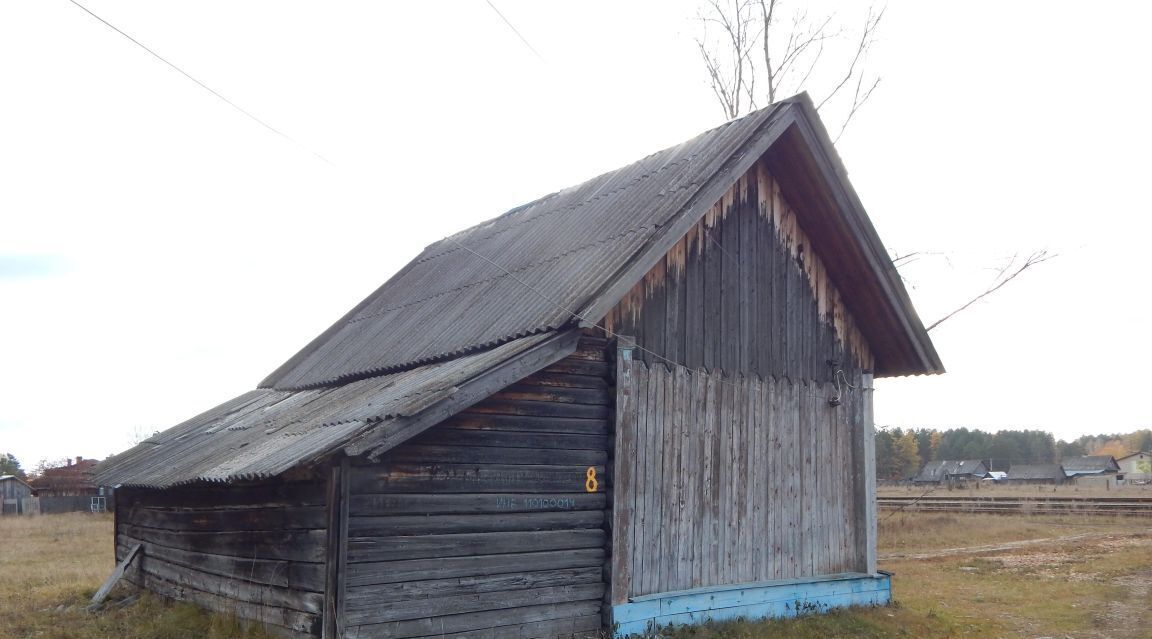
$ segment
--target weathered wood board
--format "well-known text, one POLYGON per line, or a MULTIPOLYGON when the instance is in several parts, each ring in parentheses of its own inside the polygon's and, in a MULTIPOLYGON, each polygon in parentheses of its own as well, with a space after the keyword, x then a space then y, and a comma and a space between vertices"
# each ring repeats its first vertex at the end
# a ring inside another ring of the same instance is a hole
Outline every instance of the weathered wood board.
POLYGON ((348 637, 501 636, 541 636, 599 629, 611 545, 607 528, 612 450, 611 423, 616 396, 609 377, 608 341, 586 336, 572 356, 524 379, 389 452, 374 464, 354 462, 348 470, 348 509, 342 625, 348 637))
POLYGON ((847 416, 861 414, 862 392, 842 386, 840 406, 828 401, 837 395, 836 385, 693 371, 629 359, 621 365, 619 393, 622 397, 618 439, 617 489, 632 494, 621 498, 614 523, 613 604, 623 603, 630 597, 695 588, 861 571, 863 546, 857 534, 858 502, 849 444, 858 438, 847 416))
POLYGON ((116 502, 116 556, 122 560, 139 544, 140 556, 126 569, 123 579, 172 598, 187 600, 207 608, 270 624, 282 635, 317 635, 320 629, 325 589, 324 563, 327 545, 324 481, 229 486, 227 490, 216 487, 187 487, 164 490, 120 489, 116 502))

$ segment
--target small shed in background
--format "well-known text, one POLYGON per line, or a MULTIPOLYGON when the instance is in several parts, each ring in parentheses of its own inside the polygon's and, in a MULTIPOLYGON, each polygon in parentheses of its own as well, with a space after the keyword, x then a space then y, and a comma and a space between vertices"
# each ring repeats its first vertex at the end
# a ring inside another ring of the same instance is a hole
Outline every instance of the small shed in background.
POLYGON ((25 481, 14 475, 0 475, 0 515, 11 515, 28 514, 31 510, 30 504, 33 494, 33 488, 25 481))
POLYGON ((913 479, 914 483, 936 483, 956 481, 981 480, 989 475, 989 470, 982 460, 939 460, 926 463, 920 473, 913 479))

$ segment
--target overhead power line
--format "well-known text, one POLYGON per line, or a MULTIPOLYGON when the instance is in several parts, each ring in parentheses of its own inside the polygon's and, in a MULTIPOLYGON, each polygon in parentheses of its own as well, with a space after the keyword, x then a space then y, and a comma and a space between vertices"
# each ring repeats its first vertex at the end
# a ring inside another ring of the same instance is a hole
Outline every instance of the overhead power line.
POLYGON ((97 20, 126 38, 162 62, 250 119, 272 132, 315 156, 326 163, 331 164, 329 160, 273 126, 243 108, 217 91, 208 86, 184 70, 121 29, 99 16, 76 0, 68 0, 73 4, 84 11, 97 20))
POLYGON ((520 32, 499 9, 495 6, 491 0, 486 0, 487 3, 492 9, 527 47, 542 61, 544 60, 543 56, 538 52, 520 32))

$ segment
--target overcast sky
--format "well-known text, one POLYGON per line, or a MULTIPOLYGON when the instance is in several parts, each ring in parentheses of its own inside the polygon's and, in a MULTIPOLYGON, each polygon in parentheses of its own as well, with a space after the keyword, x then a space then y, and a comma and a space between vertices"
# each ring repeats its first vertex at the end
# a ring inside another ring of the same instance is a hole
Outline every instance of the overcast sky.
MULTIPOLYGON (((65 0, 8 0, 0 5, 0 452, 11 451, 29 467, 42 458, 103 457, 250 388, 431 242, 518 205, 681 141, 722 122, 695 50, 694 1, 542 3, 493 0, 539 54, 521 41, 484 0, 429 3, 195 2, 82 0, 86 6, 290 138, 286 140, 234 109, 65 0)), ((1143 380, 1149 356, 1146 253, 1150 204, 1137 189, 1148 180, 1150 11, 1143 2, 933 2, 891 1, 868 67, 882 76, 881 86, 838 144, 852 180, 888 248, 926 256, 903 271, 920 314, 928 324, 981 290, 1010 255, 1044 249, 1060 255, 932 332, 947 375, 878 381, 876 418, 878 425, 1048 429, 1060 437, 1152 426, 1143 380)), ((843 2, 828 9, 850 26, 867 11, 866 3, 843 2)))

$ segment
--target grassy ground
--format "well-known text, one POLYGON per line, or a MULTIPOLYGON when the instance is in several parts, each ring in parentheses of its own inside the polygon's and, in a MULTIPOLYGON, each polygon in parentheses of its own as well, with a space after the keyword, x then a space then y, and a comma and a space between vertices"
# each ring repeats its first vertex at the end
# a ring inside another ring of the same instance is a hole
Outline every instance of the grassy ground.
POLYGON ((880 568, 892 572, 895 605, 876 609, 842 611, 826 616, 754 623, 740 622, 674 630, 665 634, 672 639, 764 639, 847 638, 984 639, 1005 638, 1152 639, 1152 528, 1148 520, 909 513, 883 518, 880 529, 880 568))
POLYGON ((126 591, 114 591, 111 603, 100 613, 87 612, 88 601, 113 569, 112 516, 77 513, 34 517, 0 517, 0 639, 264 639, 269 636, 257 629, 244 629, 235 619, 220 615, 209 615, 190 605, 170 603, 151 596, 128 599, 126 591))
MULTIPOLYGON (((1141 519, 1102 519, 910 513, 881 517, 881 568, 892 571, 896 605, 781 621, 708 625, 663 633, 671 639, 886 638, 936 639, 1072 637, 1076 639, 1152 639, 1152 602, 1152 522, 1141 519)), ((111 517, 76 514, 0 519, 0 639, 167 639, 266 639, 259 629, 244 628, 230 617, 206 614, 191 606, 169 603, 150 596, 125 601, 126 591, 115 594, 113 603, 97 614, 86 611, 87 601, 112 568, 111 517)))

